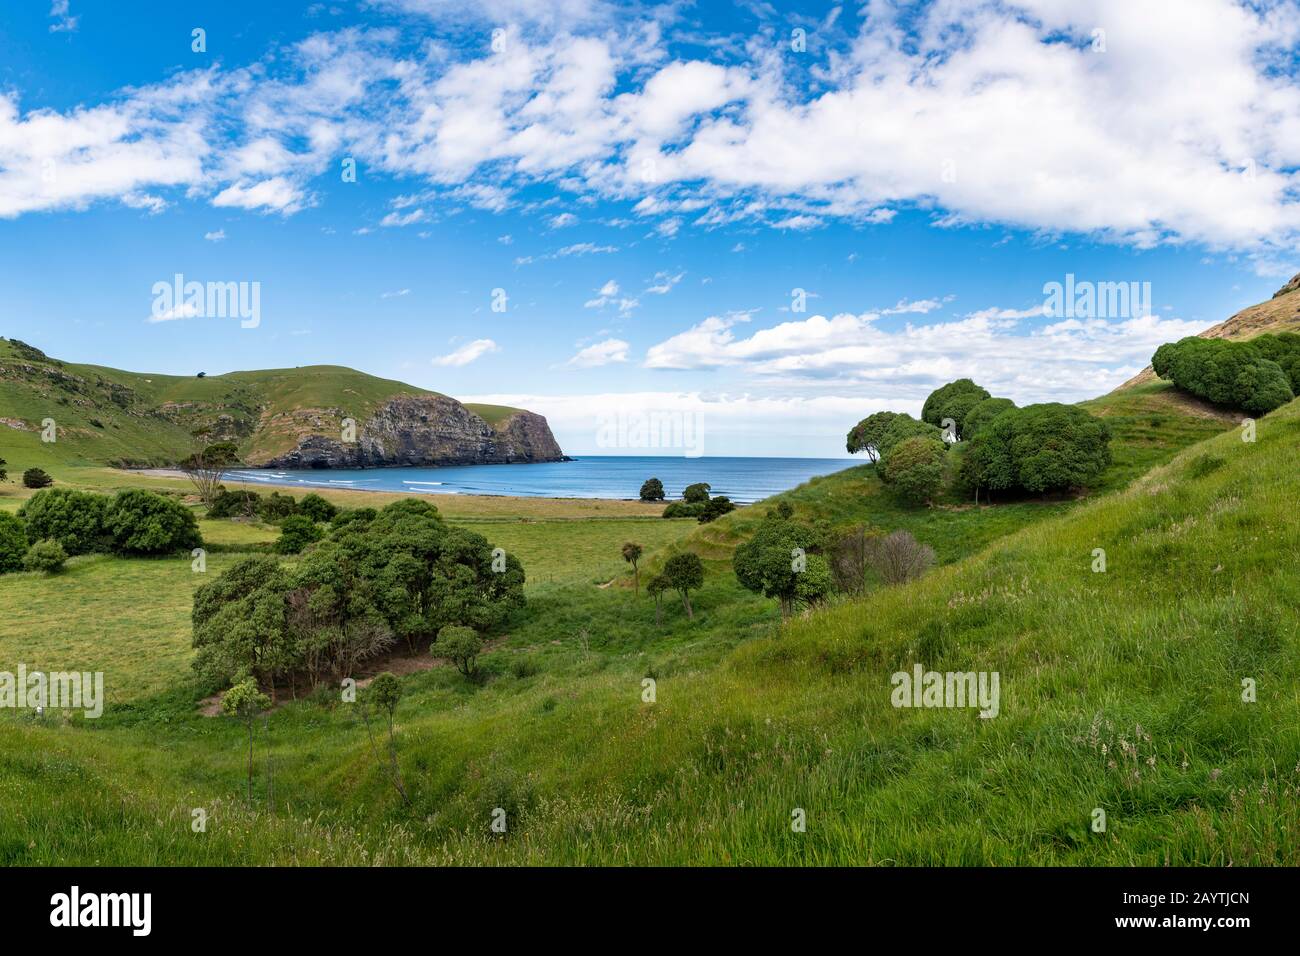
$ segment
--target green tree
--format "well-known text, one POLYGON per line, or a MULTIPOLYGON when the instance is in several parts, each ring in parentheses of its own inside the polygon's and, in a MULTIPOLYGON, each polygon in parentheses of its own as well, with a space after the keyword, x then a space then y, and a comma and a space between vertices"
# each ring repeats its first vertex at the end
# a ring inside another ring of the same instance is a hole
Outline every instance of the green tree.
POLYGON ((664 566, 663 573, 669 584, 681 597, 683 605, 689 619, 693 619, 693 608, 689 595, 690 591, 699 589, 703 583, 704 573, 702 563, 698 555, 692 552, 683 552, 669 557, 664 566))
POLYGON ((128 489, 118 493, 106 510, 104 524, 114 551, 131 555, 158 555, 197 548, 203 543, 192 511, 174 499, 141 489, 128 489))
POLYGON ((711 485, 703 482, 687 485, 683 492, 682 498, 685 502, 692 503, 703 503, 708 501, 710 497, 711 485))
POLYGON ((362 702, 361 712, 372 750, 378 757, 378 748, 371 725, 370 712, 373 707, 384 718, 387 729, 387 776, 405 804, 409 806, 411 802, 403 781, 398 760, 395 727, 395 713, 402 695, 402 687, 398 678, 390 672, 385 672, 374 677, 362 702))
POLYGON ((762 522, 752 538, 736 548, 733 557, 733 569, 740 584, 748 590, 778 600, 783 619, 788 619, 798 603, 812 604, 824 598, 831 589, 831 569, 822 555, 809 552, 817 543, 817 535, 811 527, 772 514, 762 522))
POLYGON ((879 411, 862 420, 849 431, 846 441, 846 449, 851 455, 865 450, 869 459, 874 462, 879 459, 881 442, 887 430, 899 413, 889 411, 879 411))
POLYGON ((941 429, 929 423, 917 420, 906 414, 897 414, 882 435, 878 448, 880 459, 884 461, 895 446, 906 439, 914 437, 928 437, 942 442, 943 433, 941 429))
POLYGON ((622 547, 622 555, 625 561, 631 563, 634 570, 634 581, 635 593, 639 596, 639 570, 638 563, 643 553, 643 549, 641 545, 633 542, 625 542, 622 547))
POLYGON ((300 514, 307 516, 314 522, 329 523, 337 515, 339 508, 317 493, 309 493, 303 497, 298 506, 300 514))
POLYGON ((728 497, 719 495, 709 499, 703 506, 698 517, 699 523, 709 523, 726 514, 735 510, 736 506, 728 497))
POLYGON ((935 390, 927 397, 922 410, 922 420, 942 428, 943 420, 949 418, 954 421, 957 436, 960 436, 966 415, 972 407, 982 401, 991 397, 989 392, 968 378, 963 378, 946 384, 935 390))
POLYGON ((252 785, 254 769, 253 754, 253 727, 256 716, 270 706, 271 700, 259 690, 256 682, 250 676, 238 682, 223 695, 221 702, 222 713, 243 722, 247 728, 248 750, 247 779, 247 801, 252 804, 252 785))
POLYGON ((655 599, 655 623, 657 627, 662 624, 662 595, 673 587, 665 575, 661 573, 652 577, 648 584, 648 593, 655 599))
POLYGON ((483 641, 473 628, 463 626, 449 625, 440 630, 431 651, 435 655, 450 660, 463 676, 474 680, 477 670, 477 659, 484 649, 483 641))
POLYGON ((26 522, 31 540, 53 539, 58 542, 67 554, 74 555, 107 550, 109 541, 105 527, 105 519, 110 500, 107 496, 62 487, 37 491, 17 512, 26 522))
POLYGON ((660 479, 652 477, 644 482, 640 490, 640 500, 645 501, 663 501, 665 498, 665 492, 664 487, 660 479))
POLYGON ((208 686, 222 686, 246 675, 266 681, 275 695, 277 678, 287 675, 301 666, 298 649, 287 619, 289 595, 293 585, 290 575, 275 559, 268 556, 255 556, 238 562, 215 579, 202 585, 195 591, 192 614, 193 634, 192 643, 197 652, 192 666, 208 686))
POLYGON ((1099 479, 1111 462, 1109 429, 1106 423, 1076 406, 1047 403, 1004 411, 974 437, 963 466, 964 477, 973 487, 993 490, 1018 489, 1032 493, 1044 493, 1085 487, 1099 479))
POLYGON ((913 505, 929 504, 942 486, 945 454, 944 443, 928 437, 912 437, 901 442, 892 449, 883 463, 881 478, 904 501, 913 505))
POLYGON ((6 459, 0 458, 0 481, 4 481, 7 480, 7 464, 6 459))
POLYGON ((308 546, 324 537, 325 533, 307 514, 296 514, 284 519, 281 528, 281 534, 275 545, 275 550, 282 554, 298 554, 308 546))
POLYGON ((62 546, 56 541, 49 539, 45 539, 33 543, 22 559, 24 570, 44 572, 50 574, 55 574, 62 570, 68 556, 62 546))
POLYGON ((33 467, 24 471, 23 476, 23 483, 26 488, 33 489, 37 489, 46 488, 53 484, 53 478, 41 468, 33 467))
POLYGON ((265 521, 272 522, 280 521, 298 513, 298 505, 295 498, 291 495, 284 495, 274 491, 260 503, 260 515, 265 521))
POLYGON ((29 544, 24 522, 10 512, 0 511, 0 573, 20 570, 23 565, 23 559, 28 549, 29 544))
POLYGON ((967 412, 962 426, 961 435, 963 441, 969 441, 980 430, 987 425, 1002 412, 1016 407, 1012 399, 993 397, 977 402, 967 412))

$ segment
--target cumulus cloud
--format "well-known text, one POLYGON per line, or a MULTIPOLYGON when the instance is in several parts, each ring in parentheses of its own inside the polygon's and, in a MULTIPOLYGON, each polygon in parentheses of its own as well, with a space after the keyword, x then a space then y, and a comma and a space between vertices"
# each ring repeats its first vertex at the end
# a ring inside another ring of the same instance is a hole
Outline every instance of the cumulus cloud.
POLYGON ((289 214, 299 211, 308 203, 301 189, 281 176, 254 183, 238 183, 219 192, 212 200, 213 205, 219 207, 231 207, 289 214))
POLYGON ((448 354, 434 358, 431 363, 435 366, 446 367, 461 367, 467 365, 488 354, 499 351, 497 344, 491 339, 485 339, 474 340, 465 344, 448 354))
POLYGON ((592 368, 614 363, 627 361, 630 346, 628 342, 616 338, 612 338, 594 344, 582 349, 566 362, 565 366, 571 368, 592 368))

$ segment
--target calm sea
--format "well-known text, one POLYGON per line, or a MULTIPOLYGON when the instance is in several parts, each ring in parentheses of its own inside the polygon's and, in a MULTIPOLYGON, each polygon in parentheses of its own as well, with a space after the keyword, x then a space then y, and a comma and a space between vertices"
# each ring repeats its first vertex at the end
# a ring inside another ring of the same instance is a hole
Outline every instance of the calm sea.
POLYGON ((661 479, 669 498, 678 498, 686 484, 703 481, 711 484, 713 495, 725 495, 738 503, 750 503, 794 487, 810 478, 838 471, 860 463, 849 459, 595 456, 585 456, 568 462, 400 468, 305 470, 242 470, 229 473, 228 481, 429 494, 474 494, 516 496, 636 499, 643 481, 653 476, 661 479))

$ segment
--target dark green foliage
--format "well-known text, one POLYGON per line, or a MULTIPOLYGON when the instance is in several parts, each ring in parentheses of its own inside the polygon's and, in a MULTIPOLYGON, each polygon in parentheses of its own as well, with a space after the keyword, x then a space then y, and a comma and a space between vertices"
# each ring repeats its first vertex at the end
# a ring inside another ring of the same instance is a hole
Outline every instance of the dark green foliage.
POLYGON ((916 436, 905 440, 894 446, 882 463, 881 478, 903 501, 913 505, 929 504, 942 485, 944 474, 945 447, 943 442, 929 437, 916 436))
POLYGON ((64 549, 57 541, 46 539, 33 543, 23 558, 23 568, 28 571, 37 571, 52 574, 61 571, 68 556, 64 549))
POLYGON ((704 503, 703 507, 698 517, 699 523, 709 523, 721 516, 735 510, 736 506, 727 496, 715 496, 704 503))
POLYGON ((1252 415, 1262 415, 1293 400, 1298 384, 1295 375, 1300 372, 1300 337, 1290 333, 1279 335, 1263 335, 1248 341, 1233 341, 1192 336, 1160 347, 1153 356, 1152 365, 1156 374, 1189 393, 1216 404, 1241 409, 1252 415))
POLYGON ((887 411, 879 411, 865 418, 852 428, 848 434, 846 442, 846 449, 851 455, 864 450, 872 462, 879 459, 881 442, 886 432, 898 413, 887 411))
POLYGON ((689 503, 700 503, 707 502, 710 496, 711 484, 701 482, 689 485, 683 490, 682 500, 689 503))
POLYGON ((982 401, 991 397, 988 391, 966 377, 949 383, 932 392, 923 405, 922 420, 936 426, 942 426, 943 419, 950 418, 954 420, 958 436, 961 434, 965 417, 972 407, 982 401))
POLYGON ((663 501, 665 498, 665 491, 661 480, 657 478, 651 478, 644 482, 641 487, 639 496, 641 501, 663 501))
POLYGON ((705 503, 691 503, 683 501, 675 501, 669 503, 665 508, 662 517, 667 518, 698 518, 704 513, 705 503))
POLYGON ((22 566, 23 558, 28 549, 28 537, 23 523, 17 516, 0 510, 0 573, 19 570, 22 566))
POLYGON ((323 538, 325 533, 311 518, 304 514, 296 514, 284 519, 281 526, 281 534, 275 545, 275 550, 282 554, 298 554, 309 545, 323 538))
POLYGON ((197 651, 193 667, 210 686, 222 686, 247 674, 268 681, 274 690, 275 678, 295 669, 296 659, 295 639, 289 628, 287 596, 292 586, 290 575, 274 558, 260 556, 243 560, 195 591, 192 614, 193 645, 197 651))
POLYGON ((680 594, 688 618, 693 618, 693 607, 690 601, 689 592, 702 587, 704 574, 702 563, 698 555, 692 552, 684 552, 672 556, 664 563, 663 576, 670 587, 680 594))
POLYGON ((260 504, 260 513, 263 520, 270 522, 280 521, 298 512, 298 504, 292 495, 284 495, 274 491, 260 504))
POLYGON ((370 507, 362 507, 364 508, 340 510, 331 521, 331 528, 335 530, 354 523, 365 524, 375 519, 378 515, 377 509, 370 507))
POLYGON ((994 490, 1021 490, 1032 493, 1063 491, 1084 487, 1096 481, 1110 464, 1110 431, 1105 422, 1074 406, 1047 403, 1004 411, 974 436, 963 463, 963 478, 970 487, 994 490))
POLYGON ((261 506, 261 496, 256 492, 244 490, 229 491, 224 489, 218 492, 208 510, 208 517, 217 519, 253 516, 259 514, 261 506))
POLYGON ((0 481, 4 481, 7 480, 7 464, 6 459, 0 458, 0 481))
POLYGON ((69 556, 108 550, 108 538, 105 526, 105 519, 110 500, 107 496, 65 488, 53 488, 37 492, 17 512, 25 520, 31 540, 54 539, 69 556))
POLYGON ((964 441, 969 441, 977 432, 988 424, 1002 412, 1017 407, 1011 399, 994 397, 982 400, 973 405, 967 412, 961 428, 961 436, 964 441))
POLYGON ((41 468, 34 467, 24 471, 23 476, 23 482, 24 486, 30 489, 37 489, 46 488, 53 484, 53 478, 41 468))
POLYGON ((789 617, 796 604, 813 604, 822 599, 830 592, 832 579, 829 565, 823 556, 812 552, 821 545, 820 536, 810 527, 773 514, 762 522, 754 536, 735 550, 733 557, 733 568, 739 583, 749 591, 778 599, 783 617, 789 617))
POLYGON ((339 508, 320 495, 315 493, 309 493, 303 497, 298 506, 299 513, 308 517, 313 521, 328 523, 338 514, 339 508))
POLYGON ((110 547, 117 553, 132 555, 160 555, 199 547, 202 543, 196 520, 192 512, 178 501, 146 490, 129 489, 120 492, 114 497, 106 512, 104 526, 110 539, 110 547))
POLYGON ((893 447, 906 439, 914 437, 927 437, 941 442, 943 434, 941 429, 929 423, 917 420, 906 414, 897 414, 882 435, 878 448, 880 458, 885 458, 893 447))

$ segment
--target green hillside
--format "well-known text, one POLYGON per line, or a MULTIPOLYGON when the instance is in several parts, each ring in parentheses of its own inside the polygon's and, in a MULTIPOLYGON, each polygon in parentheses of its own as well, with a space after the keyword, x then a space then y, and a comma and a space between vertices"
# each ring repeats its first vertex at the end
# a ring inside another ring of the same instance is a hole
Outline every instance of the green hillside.
MULTIPOLYGON (((1292 519, 1300 402, 1260 419, 1254 444, 1220 418, 1179 415, 1156 388, 1090 403, 1116 427, 1115 463, 1093 498, 900 509, 867 465, 815 480, 784 495, 801 518, 908 528, 937 551, 938 567, 920 580, 845 600, 782 625, 774 603, 738 588, 729 558, 768 505, 742 509, 708 526, 652 518, 486 521, 476 527, 526 559, 529 605, 485 655, 486 683, 474 686, 446 666, 405 672, 398 718, 401 765, 415 805, 405 809, 385 778, 354 712, 327 692, 276 709, 258 735, 259 760, 273 756, 276 810, 266 804, 266 768, 258 763, 254 807, 244 807, 242 730, 230 721, 200 716, 188 664, 190 573, 156 561, 77 558, 58 585, 24 573, 0 578, 0 608, 14 625, 0 640, 0 658, 50 667, 82 659, 104 663, 117 704, 100 720, 0 716, 0 860, 10 863, 877 863, 1295 864, 1300 726, 1296 694, 1299 525, 1292 519), (889 677, 916 664, 942 671, 998 671, 1002 690, 999 716, 983 721, 970 710, 894 709, 889 677), (669 600, 661 627, 644 589, 638 597, 617 549, 624 539, 646 544, 641 579, 676 549, 701 552, 707 573, 692 622, 669 600), (189 828, 191 808, 208 808, 209 830, 198 840, 189 828), (492 836, 487 825, 499 806, 511 821, 507 836, 492 836), (75 622, 117 618, 123 625, 95 631, 75 622), (1258 701, 1241 701, 1243 677, 1257 682, 1258 701), (1096 808, 1107 812, 1106 833, 1089 829, 1096 808), (790 830, 793 810, 805 811, 807 832, 790 830), (641 701, 645 678, 656 680, 656 702, 641 701), (1093 572, 1096 548, 1106 550, 1107 571, 1093 572)), ((203 521, 205 536, 231 524, 203 521)))
MULTIPOLYGON (((207 427, 214 436, 234 440, 246 457, 264 458, 292 449, 302 423, 292 421, 293 414, 311 413, 321 433, 336 434, 345 416, 364 421, 382 402, 399 395, 439 395, 396 381, 383 379, 341 366, 318 366, 238 372, 200 377, 129 372, 100 366, 63 362, 21 343, 0 339, 0 456, 23 467, 91 464, 170 465, 195 450, 194 432, 207 427), (58 440, 53 444, 39 441, 42 420, 56 421, 58 440)), ((519 410, 501 406, 472 406, 494 428, 519 410)))

